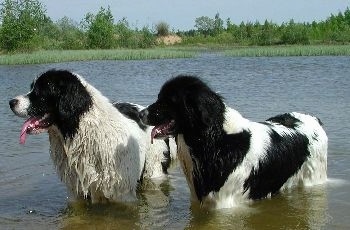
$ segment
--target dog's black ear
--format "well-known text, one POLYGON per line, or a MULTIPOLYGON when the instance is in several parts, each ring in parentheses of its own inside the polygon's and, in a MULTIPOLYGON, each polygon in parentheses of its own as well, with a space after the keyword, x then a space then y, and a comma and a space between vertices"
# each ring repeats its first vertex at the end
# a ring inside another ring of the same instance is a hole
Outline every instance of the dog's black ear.
POLYGON ((85 87, 83 86, 79 80, 73 80, 64 83, 64 86, 61 86, 61 90, 59 99, 58 104, 58 109, 59 119, 61 122, 60 127, 66 130, 61 130, 66 133, 70 136, 74 135, 75 132, 79 125, 79 122, 81 115, 88 111, 92 104, 92 99, 90 95, 87 91, 85 87))
POLYGON ((184 107, 189 116, 191 116, 192 120, 200 121, 200 125, 204 125, 206 127, 217 125, 216 123, 221 123, 222 125, 223 119, 223 115, 225 110, 225 106, 221 97, 213 92, 211 91, 199 91, 195 92, 188 92, 184 98, 184 107))
POLYGON ((62 95, 60 98, 58 106, 59 110, 60 117, 69 119, 79 114, 85 110, 87 102, 86 97, 78 93, 77 92, 74 87, 69 87, 67 90, 66 94, 62 95))

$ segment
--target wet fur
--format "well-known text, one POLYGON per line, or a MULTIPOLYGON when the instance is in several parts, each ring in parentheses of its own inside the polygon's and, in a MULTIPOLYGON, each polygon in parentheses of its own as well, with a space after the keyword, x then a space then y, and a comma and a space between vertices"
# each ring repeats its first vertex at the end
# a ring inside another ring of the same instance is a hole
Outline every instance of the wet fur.
POLYGON ((50 144, 50 154, 59 175, 70 191, 77 198, 91 198, 92 202, 119 201, 127 201, 136 199, 136 190, 140 181, 144 178, 154 178, 164 175, 162 163, 169 161, 164 154, 168 152, 168 147, 164 141, 158 141, 154 144, 150 145, 150 127, 143 125, 142 127, 129 116, 137 113, 137 108, 132 105, 123 104, 124 111, 118 111, 118 103, 114 105, 95 88, 84 80, 80 75, 64 70, 51 70, 42 74, 33 82, 29 93, 17 97, 18 102, 12 108, 17 115, 41 116, 46 113, 50 113, 55 123, 48 129, 50 144), (130 110, 132 114, 124 113, 130 110))
POLYGON ((213 91, 202 81, 198 78, 190 76, 178 76, 165 83, 159 92, 157 101, 141 112, 143 121, 147 124, 157 126, 175 119, 175 126, 174 130, 177 141, 179 158, 194 200, 200 201, 202 205, 217 208, 228 208, 249 200, 255 200, 269 197, 286 188, 290 188, 299 185, 311 185, 326 182, 327 160, 327 137, 318 118, 312 116, 294 112, 275 116, 263 122, 253 122, 243 117, 239 112, 225 105, 222 97, 213 91))

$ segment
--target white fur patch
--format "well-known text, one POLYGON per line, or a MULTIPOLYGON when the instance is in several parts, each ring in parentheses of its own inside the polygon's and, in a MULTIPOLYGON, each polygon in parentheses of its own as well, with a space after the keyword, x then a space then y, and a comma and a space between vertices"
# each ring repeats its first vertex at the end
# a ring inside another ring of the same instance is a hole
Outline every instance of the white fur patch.
POLYGON ((28 109, 30 105, 30 102, 28 96, 24 95, 21 95, 14 98, 14 99, 18 100, 18 102, 13 110, 13 111, 17 116, 22 117, 27 117, 28 115, 28 109))

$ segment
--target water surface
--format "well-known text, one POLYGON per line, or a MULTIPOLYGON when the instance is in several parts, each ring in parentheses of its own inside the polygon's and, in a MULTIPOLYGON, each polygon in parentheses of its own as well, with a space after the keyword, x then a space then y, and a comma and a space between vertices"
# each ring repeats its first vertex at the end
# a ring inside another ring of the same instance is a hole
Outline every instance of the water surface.
POLYGON ((0 229, 9 229, 170 229, 310 229, 350 229, 349 213, 350 205, 350 154, 350 57, 306 57, 240 58, 224 57, 214 54, 208 54, 200 57, 189 59, 133 61, 100 61, 18 66, 0 66, 0 114, 1 118, 0 127, 0 229), (155 100, 160 87, 170 77, 180 74, 194 74, 200 76, 225 98, 227 104, 238 110, 247 118, 260 121, 277 114, 294 111, 304 112, 316 115, 322 120, 329 139, 328 175, 330 179, 327 184, 310 188, 299 188, 278 195, 273 198, 255 202, 245 207, 212 211, 203 210, 195 204, 190 204, 188 187, 178 164, 174 164, 167 178, 160 182, 161 191, 146 191, 138 194, 138 202, 130 204, 100 205, 90 205, 83 202, 74 202, 69 199, 65 186, 59 180, 49 155, 49 146, 47 133, 28 137, 25 146, 19 145, 19 134, 23 119, 14 116, 8 106, 8 100, 14 96, 29 91, 29 85, 38 74, 51 68, 67 69, 77 72, 109 98, 113 101, 127 101, 147 105, 155 100))

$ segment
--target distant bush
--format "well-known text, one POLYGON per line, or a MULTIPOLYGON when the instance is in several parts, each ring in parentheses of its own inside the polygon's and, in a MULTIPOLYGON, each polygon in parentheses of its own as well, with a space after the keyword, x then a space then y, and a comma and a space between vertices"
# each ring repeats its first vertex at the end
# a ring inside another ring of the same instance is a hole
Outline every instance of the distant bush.
POLYGON ((115 34, 117 47, 124 48, 149 48, 155 45, 155 37, 153 33, 146 27, 142 28, 142 30, 134 30, 130 28, 129 24, 126 20, 125 18, 124 18, 117 23, 115 27, 115 34))
POLYGON ((73 50, 85 49, 87 45, 87 37, 83 30, 79 28, 79 24, 72 20, 67 17, 63 17, 63 18, 57 21, 55 25, 52 29, 52 33, 56 33, 58 37, 57 38, 58 43, 60 44, 60 48, 62 49, 73 50))
POLYGON ((307 30, 306 26, 305 26, 301 24, 297 24, 292 20, 286 25, 282 25, 282 30, 281 28, 282 33, 281 38, 281 44, 309 44, 310 42, 308 37, 307 30))
POLYGON ((158 36, 165 36, 169 35, 169 25, 165 22, 158 22, 160 23, 156 24, 155 29, 156 27, 156 32, 158 36))
POLYGON ((144 27, 141 31, 141 41, 138 47, 141 48, 149 48, 155 46, 156 42, 156 40, 154 34, 146 27, 144 27))

